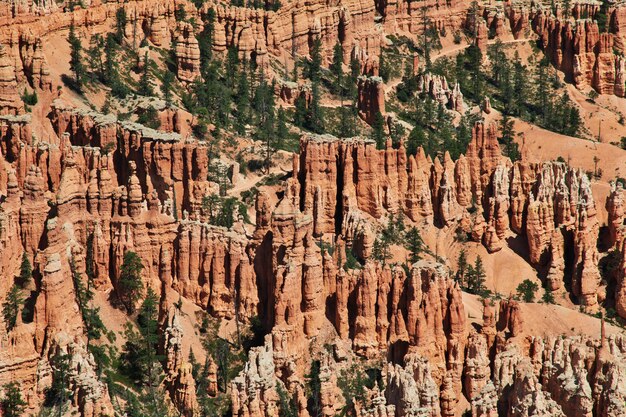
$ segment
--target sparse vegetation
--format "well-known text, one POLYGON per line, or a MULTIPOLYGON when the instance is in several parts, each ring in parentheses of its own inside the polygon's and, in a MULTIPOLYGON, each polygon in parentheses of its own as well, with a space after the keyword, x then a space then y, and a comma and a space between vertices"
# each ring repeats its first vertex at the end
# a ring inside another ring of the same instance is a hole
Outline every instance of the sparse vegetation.
POLYGON ((525 302, 530 303, 534 302, 536 293, 539 287, 538 284, 528 279, 526 279, 518 285, 516 290, 519 297, 525 302))

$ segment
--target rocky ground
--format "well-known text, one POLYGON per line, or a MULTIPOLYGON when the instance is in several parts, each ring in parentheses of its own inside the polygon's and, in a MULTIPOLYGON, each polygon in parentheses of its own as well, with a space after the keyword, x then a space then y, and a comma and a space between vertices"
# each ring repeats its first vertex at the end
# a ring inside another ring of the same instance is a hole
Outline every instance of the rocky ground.
POLYGON ((0 383, 0 416, 219 416, 260 417, 575 416, 602 417, 626 415, 626 124, 626 5, 621 2, 468 2, 459 0, 411 2, 337 1, 227 2, 207 0, 52 1, 12 0, 0 4, 0 383), (501 71, 524 80, 510 99, 495 67, 503 60, 512 64, 501 71), (542 97, 549 97, 549 113, 563 112, 562 120, 541 112, 542 97))

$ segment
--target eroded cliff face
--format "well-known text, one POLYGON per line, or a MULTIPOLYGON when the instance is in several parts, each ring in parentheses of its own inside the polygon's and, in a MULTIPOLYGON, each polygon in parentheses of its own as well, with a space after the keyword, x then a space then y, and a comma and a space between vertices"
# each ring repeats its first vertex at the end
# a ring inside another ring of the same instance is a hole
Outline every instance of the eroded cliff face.
MULTIPOLYGON (((531 17, 533 29, 539 37, 540 46, 557 69, 564 72, 568 81, 573 83, 580 89, 590 86, 601 94, 613 94, 623 98, 625 93, 625 79, 623 54, 625 32, 620 23, 626 10, 622 4, 608 9, 608 29, 607 33, 601 33, 597 23, 589 19, 573 20, 568 20, 561 16, 555 16, 547 11, 539 9, 535 11, 531 17)), ((597 9, 583 10, 584 5, 577 5, 573 10, 573 15, 579 18, 583 16, 594 17, 598 11, 597 9)))
POLYGON ((538 163, 518 162, 513 164, 501 155, 494 126, 479 124, 474 127, 473 138, 466 153, 454 163, 446 153, 442 162, 426 158, 420 149, 416 155, 408 156, 402 144, 395 150, 389 141, 385 150, 377 150, 375 144, 366 140, 340 141, 328 136, 313 136, 301 142, 300 166, 298 171, 301 210, 312 215, 314 234, 334 233, 341 234, 348 240, 363 239, 352 226, 354 218, 377 219, 401 212, 411 220, 461 230, 474 240, 483 243, 490 252, 500 251, 506 238, 517 234, 525 237, 531 264, 551 266, 550 282, 554 290, 564 289, 564 260, 557 254, 566 251, 574 252, 572 265, 574 273, 571 289, 584 305, 592 309, 597 307, 599 297, 604 300, 604 289, 600 287, 597 244, 599 225, 589 179, 584 173, 557 162, 538 163))
MULTIPOLYGON (((187 134, 182 112, 167 107, 159 110, 160 130, 82 108, 57 98, 42 39, 68 29, 73 22, 83 32, 112 25, 119 6, 126 10, 125 40, 130 43, 146 38, 156 47, 169 48, 175 40, 177 78, 188 87, 200 74, 200 48, 195 34, 202 30, 211 6, 216 10, 214 51, 220 53, 233 46, 264 69, 270 64, 269 56, 309 55, 314 38, 321 37, 323 62, 329 63, 335 43, 344 45, 344 64, 357 57, 365 74, 358 83, 361 118, 370 122, 386 109, 383 85, 377 74, 383 30, 421 33, 423 24, 418 5, 411 2, 288 2, 276 12, 207 3, 199 10, 186 1, 87 2, 71 11, 53 1, 21 1, 0 6, 0 274, 0 300, 4 301, 24 254, 34 266, 33 282, 26 288, 31 314, 19 315, 13 330, 0 323, 0 384, 18 380, 32 415, 40 408, 57 366, 54 357, 69 356, 70 409, 84 417, 113 415, 114 403, 88 346, 73 274, 93 271, 94 290, 105 299, 121 295, 119 279, 125 251, 135 251, 143 263, 142 284, 159 295, 160 349, 169 404, 187 417, 197 416, 199 408, 194 370, 184 354, 189 338, 178 303, 182 299, 218 319, 245 323, 258 317, 265 333, 264 345, 252 348, 243 369, 228 387, 234 416, 279 416, 284 405, 280 390, 288 392, 298 416, 311 416, 307 387, 311 361, 319 361, 321 414, 336 416, 349 401, 340 388, 339 373, 365 364, 380 374, 354 407, 358 416, 458 416, 469 403, 475 416, 576 415, 615 416, 624 415, 625 373, 622 364, 626 345, 621 337, 528 337, 519 301, 484 301, 482 325, 470 321, 461 289, 446 266, 429 258, 404 267, 377 262, 371 254, 376 233, 389 216, 401 213, 413 224, 459 232, 496 253, 517 235, 525 242, 529 263, 546 271, 546 286, 559 293, 569 292, 591 313, 606 297, 614 298, 617 314, 626 318, 626 248, 624 240, 623 188, 615 184, 607 201, 609 246, 621 253, 614 290, 600 281, 598 242, 600 224, 589 180, 585 173, 558 162, 514 162, 502 157, 495 126, 478 123, 466 153, 454 162, 447 153, 433 161, 421 149, 408 156, 403 143, 379 149, 367 139, 304 135, 284 189, 257 195, 254 226, 239 218, 230 229, 208 224, 202 198, 219 192, 219 185, 209 179, 209 146, 187 134), (28 113, 20 95, 24 88, 37 91, 45 101, 45 119, 28 113), (178 5, 195 18, 196 26, 175 20, 178 5), (349 252, 358 256, 357 267, 346 267, 349 252), (33 135, 44 123, 50 127, 49 135, 33 135)), ((611 23, 613 33, 599 35, 592 22, 580 23, 574 28, 540 12, 531 19, 557 66, 573 76, 578 87, 588 83, 602 92, 623 95, 622 63, 612 50, 621 48, 622 11, 615 9, 611 23)), ((525 8, 485 9, 477 25, 477 46, 485 49, 490 28, 498 35, 508 34, 507 17, 514 37, 527 36, 530 16, 525 8)), ((419 78, 419 89, 459 114, 466 110, 459 85, 426 73, 419 78)), ((437 29, 456 31, 467 25, 465 1, 427 1, 437 29)), ((311 100, 307 85, 277 84, 277 95, 290 105, 299 95, 311 100)), ((218 364, 208 361, 208 395, 218 395, 218 364)))
MULTIPOLYGON (((533 388, 541 386, 553 396, 544 400, 547 413, 573 406, 561 383, 519 369, 506 381, 490 379, 489 367, 530 356, 523 342, 518 358, 506 350, 499 353, 508 338, 522 337, 523 322, 515 301, 502 302, 498 321, 486 304, 483 334, 473 334, 465 313, 460 288, 448 274, 447 269, 433 261, 421 261, 406 269, 379 264, 368 257, 368 235, 355 226, 355 218, 374 222, 400 210, 414 222, 422 221, 441 227, 459 227, 494 251, 498 242, 515 232, 526 236, 532 262, 550 264, 555 285, 562 285, 565 266, 547 256, 558 246, 574 252, 575 280, 571 291, 592 309, 599 293, 595 241, 599 230, 587 176, 560 163, 530 164, 502 158, 493 128, 478 123, 466 155, 454 163, 447 155, 442 162, 428 160, 421 151, 408 158, 403 147, 377 150, 372 142, 360 139, 340 141, 328 136, 304 136, 300 158, 294 158, 294 173, 287 181, 283 198, 274 207, 263 193, 257 197, 256 229, 250 234, 238 223, 231 230, 207 225, 199 200, 213 185, 208 179, 205 144, 92 113, 82 112, 57 102, 49 117, 60 138, 48 146, 23 140, 20 131, 27 126, 19 117, 2 143, 5 167, 12 167, 1 186, 7 197, 2 205, 2 270, 14 275, 23 249, 39 271, 32 323, 20 323, 7 337, 16 348, 6 355, 1 378, 13 378, 17 368, 32 391, 31 404, 35 408, 49 381, 37 364, 65 345, 59 338, 69 338, 80 346, 83 331, 77 305, 65 301, 76 299, 70 276, 70 259, 84 272, 87 237, 93 236, 93 268, 97 291, 116 291, 124 251, 133 250, 142 258, 144 283, 159 293, 171 290, 215 316, 224 319, 261 317, 268 332, 262 360, 252 355, 249 364, 231 386, 235 415, 276 415, 278 383, 297 396, 302 416, 307 412, 304 375, 312 356, 305 347, 317 340, 328 340, 340 354, 326 359, 328 368, 346 367, 358 357, 370 360, 385 358, 385 390, 371 393, 380 412, 404 414, 417 405, 435 415, 455 415, 463 396, 476 399, 474 408, 489 414, 505 396, 511 409, 523 408, 533 388), (344 271, 346 252, 344 240, 362 244, 363 268, 344 271), (319 250, 318 237, 337 233, 333 254, 319 250), (250 383, 264 394, 259 404, 248 395, 250 383), (106 155, 99 146, 115 144, 106 155)), ((173 404, 192 416, 196 405, 193 379, 181 353, 181 327, 168 296, 162 309, 167 312, 164 341, 166 381, 173 404)), ((111 402, 106 390, 95 381, 78 383, 74 405, 85 415, 104 415, 111 402), (86 403, 80 389, 90 392, 86 403)), ((342 400, 334 381, 327 384, 328 416, 342 400)), ((591 408, 607 395, 589 398, 591 408)), ((611 206, 619 206, 616 195, 611 206)))

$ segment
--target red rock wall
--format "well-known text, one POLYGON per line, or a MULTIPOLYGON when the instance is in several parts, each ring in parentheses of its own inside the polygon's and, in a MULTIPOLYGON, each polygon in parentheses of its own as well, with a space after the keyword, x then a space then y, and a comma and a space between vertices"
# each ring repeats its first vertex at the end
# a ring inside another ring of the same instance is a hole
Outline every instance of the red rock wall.
POLYGON ((501 156, 494 127, 476 124, 466 155, 453 162, 446 153, 443 164, 437 159, 433 162, 419 151, 417 155, 407 157, 404 146, 394 150, 389 142, 385 150, 377 150, 374 143, 364 140, 340 141, 330 136, 315 136, 302 140, 299 168, 300 209, 313 218, 315 234, 340 233, 349 239, 353 238, 349 219, 354 216, 375 219, 400 211, 413 221, 424 221, 440 226, 453 225, 467 231, 474 240, 483 242, 489 251, 499 251, 505 243, 503 239, 512 231, 526 236, 531 262, 536 265, 548 263, 555 228, 573 233, 573 240, 567 243, 575 250, 575 263, 580 268, 573 280, 573 292, 589 306, 597 306, 596 294, 603 291, 597 287, 601 279, 595 262, 599 256, 594 246, 600 231, 589 180, 585 174, 559 163, 530 164, 523 162, 512 163, 501 156))

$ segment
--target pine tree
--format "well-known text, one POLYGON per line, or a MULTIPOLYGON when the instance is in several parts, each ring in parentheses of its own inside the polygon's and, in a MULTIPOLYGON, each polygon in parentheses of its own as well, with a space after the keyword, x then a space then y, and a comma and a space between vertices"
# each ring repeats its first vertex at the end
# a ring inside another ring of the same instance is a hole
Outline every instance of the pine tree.
POLYGON ((379 75, 383 80, 386 84, 388 82, 391 75, 391 70, 390 65, 387 58, 386 57, 384 49, 381 49, 379 57, 379 75))
POLYGON ((200 52, 201 67, 201 71, 204 77, 210 64, 213 54, 212 48, 213 46, 215 22, 215 10, 211 7, 208 11, 206 16, 205 25, 202 32, 198 36, 198 40, 200 52))
POLYGON ((26 252, 23 252, 20 268, 19 287, 24 288, 29 284, 32 279, 32 267, 26 252))
POLYGON ((276 146, 277 149, 284 149, 285 143, 289 135, 289 129, 287 125, 287 117, 285 112, 282 106, 278 110, 277 114, 276 131, 276 139, 277 137, 276 146))
POLYGON ((554 296, 552 290, 548 287, 547 287, 544 289, 544 293, 542 297, 542 301, 547 304, 554 304, 555 302, 554 296))
POLYGON ((425 5, 420 8, 421 19, 422 21, 422 34, 420 38, 421 42, 420 46, 423 52, 424 58, 425 66, 427 70, 432 66, 431 55, 430 51, 432 43, 432 39, 429 35, 431 31, 431 21, 427 14, 429 8, 425 5))
POLYGON ((356 108, 352 106, 344 107, 343 106, 339 108, 339 122, 337 134, 338 138, 345 138, 354 137, 356 134, 356 108))
POLYGON ((536 81, 536 92, 535 101, 538 107, 543 122, 545 123, 549 114, 548 107, 551 95, 550 90, 548 73, 549 63, 546 57, 543 57, 540 62, 537 70, 536 81))
POLYGON ((461 249, 458 257, 457 264, 457 271, 455 275, 455 279, 463 288, 466 283, 466 275, 468 268, 467 258, 466 254, 465 249, 461 249))
POLYGON ((254 98, 254 108, 257 114, 258 118, 257 124, 258 128, 254 135, 266 145, 266 153, 265 166, 268 171, 271 166, 271 160, 274 149, 276 145, 273 141, 276 137, 276 121, 274 95, 274 87, 269 85, 263 77, 261 82, 256 90, 254 98))
POLYGON ((70 394, 69 386, 70 382, 69 378, 70 374, 70 364, 71 356, 57 351, 51 359, 50 363, 52 370, 52 383, 46 392, 46 405, 50 407, 58 407, 59 415, 64 415, 70 394))
POLYGON ((172 72, 166 70, 163 76, 163 79, 161 87, 161 91, 163 95, 163 98, 167 105, 167 106, 171 106, 172 102, 172 85, 174 82, 174 76, 172 72))
POLYGON ((520 159, 521 155, 519 151, 518 144, 514 140, 515 135, 514 126, 514 121, 507 115, 509 114, 504 114, 500 122, 500 137, 498 138, 499 142, 504 144, 503 153, 510 158, 512 162, 514 162, 520 159))
POLYGON ((308 400, 308 407, 309 413, 311 417, 322 417, 321 390, 321 384, 320 373, 321 365, 319 360, 314 360, 311 364, 310 372, 307 376, 308 380, 309 380, 308 385, 310 394, 308 400))
MULTIPOLYGON (((89 347, 90 341, 99 339, 106 329, 99 315, 99 308, 90 306, 90 302, 92 301, 94 296, 93 292, 89 286, 85 286, 83 282, 82 275, 78 270, 72 257, 70 260, 70 266, 74 287, 76 301, 84 323, 87 337, 87 347, 89 347)), ((88 277, 87 282, 91 281, 88 277)))
POLYGON ((350 61, 350 81, 348 89, 348 96, 351 100, 355 100, 357 96, 358 90, 357 88, 358 78, 361 72, 361 68, 359 60, 353 56, 350 61))
POLYGON ((372 139, 376 142, 377 149, 384 149, 386 145, 386 137, 384 129, 384 119, 381 113, 377 112, 374 117, 372 125, 372 131, 371 135, 372 139))
POLYGON ((310 54, 311 58, 309 65, 309 71, 308 73, 309 79, 315 82, 320 80, 322 59, 321 51, 322 45, 321 38, 318 36, 313 42, 310 54))
POLYGON ((239 73, 237 84, 237 91, 235 96, 236 118, 235 127, 239 135, 244 135, 246 132, 246 126, 249 122, 250 106, 250 89, 248 79, 245 68, 245 62, 243 68, 239 73))
POLYGON ((471 83, 471 91, 472 97, 475 101, 479 101, 483 98, 484 84, 484 75, 482 71, 482 51, 475 45, 470 45, 466 50, 467 61, 472 82, 471 83))
POLYGON ((333 76, 334 86, 334 92, 341 95, 343 100, 343 70, 342 66, 343 62, 343 49, 341 44, 338 41, 333 50, 333 60, 329 68, 333 76))
POLYGON ((324 126, 323 113, 320 105, 319 88, 318 82, 314 81, 312 85, 312 95, 311 102, 307 110, 305 122, 305 127, 315 133, 321 134, 325 130, 324 126))
POLYGON ((239 59, 239 50, 234 46, 228 47, 227 54, 225 64, 225 69, 224 67, 226 78, 228 88, 234 89, 236 80, 239 73, 240 60, 239 59))
POLYGON ((92 285, 95 278, 94 265, 95 261, 94 260, 94 234, 93 232, 88 235, 86 243, 86 250, 85 265, 88 286, 88 290, 90 290, 92 285))
POLYGON ((303 95, 299 95, 295 102, 295 108, 293 124, 301 128, 305 127, 307 115, 307 105, 305 97, 303 95))
POLYGON ((175 20, 178 22, 182 22, 186 20, 186 12, 184 6, 181 4, 179 4, 174 13, 175 17, 175 20))
POLYGON ((152 85, 151 80, 150 68, 151 62, 148 51, 146 51, 144 58, 144 63, 143 70, 139 82, 138 94, 145 96, 150 96, 154 94, 152 85))
POLYGON ((120 77, 118 67, 118 49, 119 47, 115 40, 115 35, 109 34, 106 40, 105 47, 104 84, 110 87, 112 95, 119 98, 125 98, 129 93, 128 87, 124 84, 120 77))
POLYGON ((411 227, 407 232, 405 236, 406 245, 409 252, 409 263, 413 264, 421 259, 421 253, 424 252, 424 243, 422 239, 418 229, 415 227, 411 227))
POLYGON ((486 275, 484 269, 481 257, 477 255, 473 268, 468 268, 467 281, 467 285, 468 291, 472 293, 472 294, 483 295, 485 291, 485 287, 484 284, 486 279, 486 275))
POLYGON ((85 73, 85 69, 83 64, 81 55, 82 49, 82 45, 80 40, 77 36, 75 32, 75 28, 73 22, 70 26, 68 41, 70 45, 70 69, 73 71, 75 84, 78 91, 82 91, 83 84, 85 73))
POLYGON ((118 296, 128 312, 132 314, 135 310, 135 303, 139 298, 142 287, 141 274, 143 267, 141 259, 135 252, 129 251, 124 254, 123 263, 121 267, 119 280, 118 281, 118 296))
POLYGON ((276 385, 276 390, 278 394, 279 400, 279 406, 280 410, 279 415, 283 417, 298 417, 299 414, 297 405, 293 399, 289 397, 287 392, 280 381, 276 385))
POLYGON ((379 235, 375 240, 373 245, 372 252, 372 257, 380 262, 384 265, 386 264, 388 260, 392 258, 392 254, 390 252, 390 243, 388 239, 383 235, 379 235))
POLYGON ((125 9, 121 6, 116 12, 116 28, 114 38, 117 43, 121 45, 124 39, 125 35, 125 29, 127 22, 127 15, 125 9))
POLYGON ((525 302, 529 303, 534 302, 535 294, 538 289, 538 284, 528 279, 526 279, 517 286, 516 290, 518 294, 523 300, 525 302))
POLYGON ((569 19, 569 18, 571 15, 571 0, 563 0, 562 4, 563 16, 565 19, 569 19))
POLYGON ((88 60, 88 64, 90 69, 90 73, 93 74, 93 78, 94 78, 102 82, 104 82, 105 65, 104 56, 105 39, 99 34, 96 34, 91 37, 90 42, 90 46, 87 51, 88 60))
POLYGON ((2 311, 6 327, 8 332, 9 332, 15 327, 19 310, 23 303, 24 299, 22 295, 21 290, 18 286, 14 284, 12 286, 7 294, 6 298, 2 305, 3 307, 2 311))
POLYGON ((522 63, 517 50, 515 53, 513 67, 513 102, 512 111, 514 115, 522 116, 524 113, 525 106, 528 100, 528 92, 527 92, 529 83, 527 75, 527 69, 522 63))
POLYGON ((129 322, 125 330, 126 341, 121 356, 121 369, 125 374, 133 379, 142 383, 149 388, 151 395, 156 395, 155 390, 161 371, 159 362, 162 358, 157 354, 157 350, 159 338, 158 331, 158 324, 159 302, 157 295, 151 288, 148 288, 146 295, 137 315, 137 323, 138 333, 129 322))
POLYGON ((3 386, 3 395, 0 401, 0 409, 4 417, 21 417, 28 404, 22 397, 19 386, 16 382, 11 382, 3 386))

